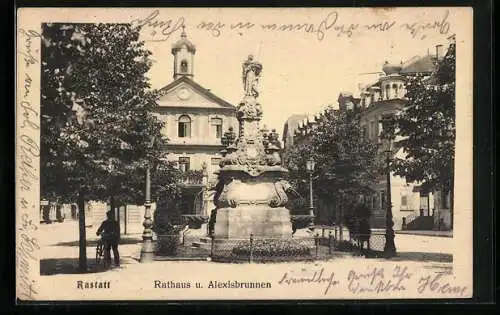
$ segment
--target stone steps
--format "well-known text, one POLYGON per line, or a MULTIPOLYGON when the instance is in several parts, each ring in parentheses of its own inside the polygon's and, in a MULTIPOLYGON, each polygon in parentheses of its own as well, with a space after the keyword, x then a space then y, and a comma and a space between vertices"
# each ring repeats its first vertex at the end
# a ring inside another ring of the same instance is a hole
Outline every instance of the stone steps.
POLYGON ((196 248, 210 249, 211 247, 211 238, 209 237, 200 237, 200 239, 199 240, 192 243, 191 246, 191 247, 196 248))

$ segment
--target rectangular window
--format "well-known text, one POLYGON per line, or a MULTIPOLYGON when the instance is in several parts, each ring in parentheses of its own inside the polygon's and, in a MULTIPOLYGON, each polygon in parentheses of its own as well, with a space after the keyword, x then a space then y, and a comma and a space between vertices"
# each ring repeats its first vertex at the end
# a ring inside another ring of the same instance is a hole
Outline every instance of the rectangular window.
POLYGON ((222 138, 222 119, 220 118, 212 118, 211 121, 212 130, 212 134, 217 138, 219 139, 222 138))
POLYGON ((183 172, 185 172, 189 170, 190 168, 190 158, 188 157, 180 157, 179 160, 179 170, 183 172))
POLYGON ((401 206, 403 207, 407 207, 407 203, 408 199, 407 201, 407 196, 401 196, 401 206))

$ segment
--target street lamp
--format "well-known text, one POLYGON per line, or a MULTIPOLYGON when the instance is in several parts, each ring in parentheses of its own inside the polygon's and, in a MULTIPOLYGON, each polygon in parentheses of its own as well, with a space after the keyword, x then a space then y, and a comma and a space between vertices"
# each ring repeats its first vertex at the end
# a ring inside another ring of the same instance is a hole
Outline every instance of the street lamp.
POLYGON ((384 255, 387 257, 392 257, 396 256, 396 249, 394 240, 395 234, 393 228, 394 225, 392 211, 391 186, 390 164, 392 156, 393 150, 392 146, 393 146, 392 138, 393 136, 393 127, 392 123, 391 118, 385 118, 384 120, 386 132, 385 131, 386 151, 385 149, 386 157, 387 176, 386 181, 386 199, 387 197, 386 206, 386 234, 385 236, 386 240, 384 248, 384 255))
POLYGON ((315 167, 315 163, 314 159, 311 157, 307 160, 306 165, 306 169, 309 174, 309 186, 310 197, 309 210, 309 214, 311 217, 310 226, 314 226, 314 215, 313 194, 313 174, 315 167))
MULTIPOLYGON (((143 238, 143 242, 141 250, 140 261, 141 263, 150 262, 154 261, 154 249, 152 239, 153 236, 152 229, 153 224, 151 212, 151 180, 150 169, 151 167, 149 161, 147 162, 146 173, 145 200, 145 209, 144 220, 143 224, 144 228, 142 238, 143 238)), ((152 137, 148 147, 148 151, 153 147, 154 141, 154 137, 152 137)))

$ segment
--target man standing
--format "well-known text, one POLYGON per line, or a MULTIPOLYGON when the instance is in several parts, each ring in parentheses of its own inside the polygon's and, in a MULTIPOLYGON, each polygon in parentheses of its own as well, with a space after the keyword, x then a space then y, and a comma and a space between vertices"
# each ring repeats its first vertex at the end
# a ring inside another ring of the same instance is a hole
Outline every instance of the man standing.
POLYGON ((107 211, 107 219, 104 221, 102 223, 98 229, 96 235, 102 235, 102 239, 104 243, 105 252, 106 254, 105 256, 107 260, 106 262, 108 266, 111 264, 111 258, 110 251, 112 247, 113 253, 114 258, 115 266, 120 266, 120 261, 118 249, 119 237, 118 226, 118 222, 114 218, 112 211, 107 211))

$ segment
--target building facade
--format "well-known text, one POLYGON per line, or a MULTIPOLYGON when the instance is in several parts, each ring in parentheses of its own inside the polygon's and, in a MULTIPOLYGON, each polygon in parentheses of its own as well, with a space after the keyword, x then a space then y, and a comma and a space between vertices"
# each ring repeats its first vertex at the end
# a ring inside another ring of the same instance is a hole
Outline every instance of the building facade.
MULTIPOLYGON (((360 123, 366 137, 376 143, 380 143, 379 158, 386 160, 387 154, 381 138, 383 118, 395 115, 401 111, 405 105, 406 99, 406 78, 410 75, 420 74, 430 78, 434 73, 438 59, 444 57, 443 46, 437 45, 435 54, 429 54, 423 57, 414 57, 405 63, 395 64, 385 63, 378 79, 371 84, 362 87, 358 98, 347 92, 340 93, 338 99, 338 111, 357 109, 360 113, 360 123)), ((450 209, 450 195, 443 195, 438 191, 423 191, 418 183, 407 183, 405 178, 391 174, 390 179, 392 212, 395 230, 408 229, 452 229, 452 213, 450 209)), ((315 116, 309 117, 294 115, 285 123, 283 137, 285 150, 301 141, 307 141, 308 135, 323 116, 321 113, 315 116)), ((380 178, 372 189, 375 193, 368 197, 372 215, 371 228, 385 228, 386 224, 387 194, 387 174, 380 174, 380 178)), ((332 212, 335 207, 331 205, 322 205, 321 200, 317 200, 317 215, 321 222, 326 220, 320 216, 325 216, 332 212)), ((393 152, 394 156, 405 157, 401 149, 395 148, 393 152)))
MULTIPOLYGON (((430 55, 420 59, 415 60, 408 65, 392 65, 386 62, 382 68, 383 73, 376 82, 363 88, 360 93, 362 112, 360 122, 366 137, 374 142, 382 143, 381 134, 383 130, 382 122, 384 118, 397 115, 403 108, 406 102, 405 75, 417 67, 419 72, 430 76, 434 70, 435 58, 430 55)), ((405 178, 390 173, 391 200, 394 226, 394 230, 400 230, 416 224, 415 220, 420 221, 418 229, 433 229, 433 223, 431 210, 432 194, 419 191, 417 183, 407 183, 405 178)), ((371 196, 372 228, 385 228, 386 222, 385 217, 387 206, 387 178, 386 174, 381 174, 378 182, 371 188, 375 193, 371 196)), ((383 160, 387 159, 386 146, 382 145, 379 151, 379 157, 383 160)), ((402 150, 395 149, 395 155, 402 157, 402 150)))
POLYGON ((184 203, 181 208, 184 214, 200 215, 208 215, 209 211, 207 202, 210 197, 210 188, 203 197, 202 188, 206 186, 213 186, 217 179, 214 173, 219 167, 219 163, 221 158, 220 151, 224 148, 221 141, 224 132, 231 127, 237 128, 236 109, 233 105, 213 94, 210 90, 203 87, 194 80, 194 63, 196 48, 183 30, 180 39, 173 44, 171 51, 173 57, 173 81, 160 89, 159 105, 157 115, 165 123, 162 133, 169 140, 166 148, 168 160, 176 162, 185 175, 183 180, 185 185, 184 203), (205 175, 205 184, 199 175, 202 171, 205 175))

